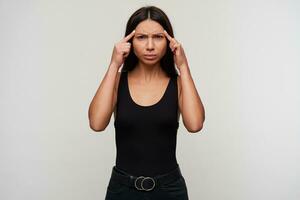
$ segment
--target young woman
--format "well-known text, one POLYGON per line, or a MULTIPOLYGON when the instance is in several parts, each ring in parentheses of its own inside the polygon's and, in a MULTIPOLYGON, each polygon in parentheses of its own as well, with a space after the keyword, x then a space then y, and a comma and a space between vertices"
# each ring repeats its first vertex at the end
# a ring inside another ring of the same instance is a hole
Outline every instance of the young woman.
POLYGON ((132 14, 127 23, 125 37, 114 46, 111 61, 107 71, 89 107, 89 115, 90 127, 95 131, 103 131, 108 125, 113 111, 115 119, 114 123, 117 152, 115 165, 112 169, 112 173, 107 188, 105 200, 131 200, 138 199, 173 200, 188 200, 188 193, 186 183, 176 159, 176 139, 180 113, 182 113, 183 123, 187 130, 192 133, 199 132, 202 128, 205 116, 203 106, 192 79, 186 57, 182 46, 173 36, 173 29, 167 16, 162 10, 154 6, 147 6, 139 9, 132 14))

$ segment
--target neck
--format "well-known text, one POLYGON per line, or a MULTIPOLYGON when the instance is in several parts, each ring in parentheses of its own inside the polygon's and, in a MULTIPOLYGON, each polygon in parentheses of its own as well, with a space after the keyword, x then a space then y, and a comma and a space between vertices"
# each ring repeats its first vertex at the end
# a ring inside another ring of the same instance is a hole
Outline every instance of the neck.
POLYGON ((162 69, 159 62, 153 65, 149 65, 139 62, 134 70, 135 71, 134 73, 136 77, 140 77, 138 78, 143 82, 149 82, 154 79, 160 79, 163 77, 165 77, 164 71, 162 69))

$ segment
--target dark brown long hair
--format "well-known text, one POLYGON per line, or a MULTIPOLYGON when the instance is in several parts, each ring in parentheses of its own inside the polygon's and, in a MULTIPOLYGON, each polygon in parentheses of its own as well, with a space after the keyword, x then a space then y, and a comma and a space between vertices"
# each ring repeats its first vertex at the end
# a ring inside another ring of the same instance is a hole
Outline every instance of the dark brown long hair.
MULTIPOLYGON (((173 30, 170 22, 166 14, 160 8, 153 6, 144 6, 135 11, 130 17, 127 23, 126 28, 125 37, 129 34, 136 28, 139 23, 149 18, 159 23, 168 33, 171 37, 174 37, 173 30)), ((160 64, 162 68, 167 74, 169 77, 173 77, 178 75, 176 70, 175 67, 174 62, 173 53, 169 47, 169 41, 167 38, 167 50, 164 56, 160 59, 160 64)), ((129 54, 125 60, 123 66, 122 71, 129 71, 133 70, 136 66, 138 62, 138 58, 136 56, 133 51, 132 47, 129 54)), ((132 37, 128 42, 132 43, 132 37)))

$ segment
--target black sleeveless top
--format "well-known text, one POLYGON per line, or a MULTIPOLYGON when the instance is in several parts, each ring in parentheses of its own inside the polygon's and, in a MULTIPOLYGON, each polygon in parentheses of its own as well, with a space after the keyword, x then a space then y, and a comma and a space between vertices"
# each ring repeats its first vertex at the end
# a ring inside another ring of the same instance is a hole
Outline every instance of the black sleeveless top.
POLYGON ((177 167, 176 152, 177 132, 179 125, 177 118, 178 114, 178 104, 177 77, 171 77, 167 87, 163 96, 157 103, 149 106, 143 106, 135 103, 130 94, 128 84, 127 71, 122 71, 119 83, 116 107, 116 114, 114 123, 115 131, 115 139, 117 151, 115 165, 120 169, 133 175, 140 176, 153 176, 165 173, 177 167))

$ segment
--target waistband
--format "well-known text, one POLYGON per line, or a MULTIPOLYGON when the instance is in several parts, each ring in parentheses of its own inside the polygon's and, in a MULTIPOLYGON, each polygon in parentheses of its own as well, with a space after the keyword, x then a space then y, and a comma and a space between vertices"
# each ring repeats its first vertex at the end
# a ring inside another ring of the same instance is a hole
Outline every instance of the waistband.
POLYGON ((135 176, 124 171, 120 169, 115 166, 113 166, 111 177, 111 181, 115 181, 128 186, 133 187, 138 190, 150 191, 157 187, 158 187, 164 184, 167 184, 178 179, 182 177, 182 174, 179 165, 177 167, 169 172, 155 176, 151 177, 147 176, 135 176))

